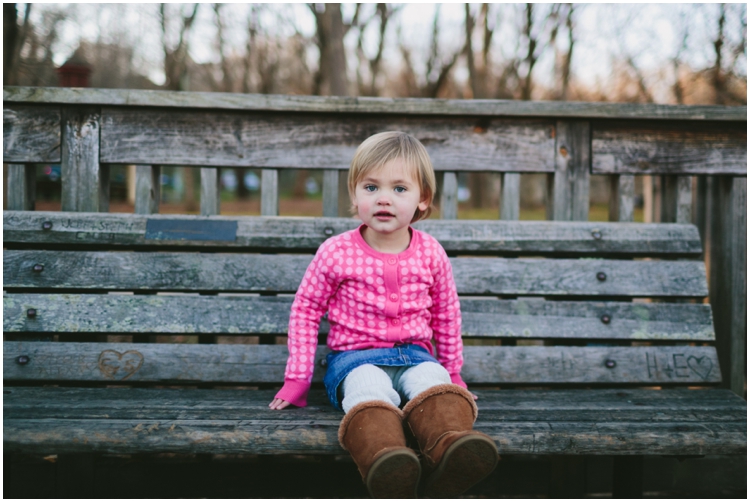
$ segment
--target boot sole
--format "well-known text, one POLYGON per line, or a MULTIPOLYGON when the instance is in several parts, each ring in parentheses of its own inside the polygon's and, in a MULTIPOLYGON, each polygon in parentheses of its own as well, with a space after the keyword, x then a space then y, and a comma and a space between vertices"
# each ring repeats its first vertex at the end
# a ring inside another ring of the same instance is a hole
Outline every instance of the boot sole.
POLYGON ((406 448, 403 450, 391 451, 378 458, 369 469, 365 484, 372 498, 417 498, 417 491, 421 473, 420 461, 414 452, 406 448))
POLYGON ((458 496, 492 473, 498 462, 498 453, 494 441, 482 435, 471 435, 459 439, 446 450, 441 461, 434 472, 427 479, 425 485, 425 496, 429 498, 448 498, 458 496))

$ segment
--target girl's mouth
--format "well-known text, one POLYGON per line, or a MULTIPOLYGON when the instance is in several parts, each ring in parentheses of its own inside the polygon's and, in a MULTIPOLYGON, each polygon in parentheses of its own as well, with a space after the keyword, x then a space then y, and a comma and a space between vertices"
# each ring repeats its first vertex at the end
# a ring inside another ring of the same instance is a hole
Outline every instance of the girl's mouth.
POLYGON ((389 219, 390 218, 394 217, 394 215, 388 212, 384 211, 382 211, 375 213, 375 217, 381 220, 389 219))

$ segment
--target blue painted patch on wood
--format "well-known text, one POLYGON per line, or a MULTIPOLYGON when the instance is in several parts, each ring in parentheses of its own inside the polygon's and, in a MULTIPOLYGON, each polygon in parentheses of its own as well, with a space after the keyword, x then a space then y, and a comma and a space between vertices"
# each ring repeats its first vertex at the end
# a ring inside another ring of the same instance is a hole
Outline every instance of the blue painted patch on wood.
POLYGON ((185 220, 165 220, 147 219, 145 240, 186 240, 209 241, 235 241, 237 232, 237 221, 185 220))

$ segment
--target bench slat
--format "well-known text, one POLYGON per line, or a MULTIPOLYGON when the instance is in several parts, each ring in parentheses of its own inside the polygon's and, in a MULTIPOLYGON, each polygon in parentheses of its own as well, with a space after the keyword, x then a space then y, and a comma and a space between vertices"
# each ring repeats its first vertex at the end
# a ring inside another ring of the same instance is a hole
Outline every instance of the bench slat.
MULTIPOLYGON (((110 252, 7 250, 4 254, 4 287, 7 291, 29 288, 75 290, 160 291, 295 292, 312 257, 291 255, 110 252), (34 270, 35 265, 42 265, 44 270, 34 270)), ((631 296, 635 297, 670 296, 702 297, 707 295, 705 265, 699 261, 651 261, 564 259, 554 260, 487 258, 452 258, 451 262, 459 294, 499 295, 600 296, 631 296)))
MULTIPOLYGON (((174 248, 184 246, 211 248, 314 250, 329 237, 357 227, 360 221, 350 218, 326 218, 206 217, 178 215, 141 215, 137 214, 4 211, 3 218, 4 244, 33 244, 83 246, 174 248), (236 222, 237 228, 234 240, 211 240, 208 233, 200 239, 175 238, 149 233, 149 222, 178 230, 185 225, 211 225, 216 222, 236 222), (45 222, 51 223, 51 230, 42 229, 45 222)), ((597 255, 618 254, 639 256, 648 255, 699 256, 702 252, 698 230, 694 225, 588 222, 462 220, 457 221, 429 220, 416 223, 415 227, 435 237, 448 252, 516 253, 597 255)))
POLYGON ((59 106, 47 107, 20 105, 13 105, 3 107, 3 163, 29 163, 44 162, 59 163, 61 159, 61 152, 62 114, 59 106))
MULTIPOLYGON (((343 453, 336 438, 342 413, 334 410, 326 403, 322 390, 311 391, 308 408, 272 411, 266 408, 276 391, 203 390, 28 388, 6 387, 3 403, 4 451, 9 452, 85 452, 136 453, 145 452, 214 453, 315 454, 343 453)), ((495 391, 478 389, 480 414, 475 428, 490 435, 497 443, 501 454, 629 454, 670 455, 743 454, 746 449, 746 402, 727 390, 625 390, 495 391)))
MULTIPOLYGON (((17 380, 132 382, 226 382, 233 383, 282 382, 288 353, 287 347, 282 345, 186 344, 59 343, 52 342, 3 342, 4 380, 17 380), (26 356, 31 360, 25 364, 18 364, 15 359, 20 356, 26 356)), ((619 347, 465 346, 464 351, 465 364, 461 374, 467 383, 485 384, 560 383, 639 383, 664 384, 719 383, 721 379, 715 348, 703 346, 651 347, 619 347), (607 361, 615 362, 613 367, 607 367, 607 361)), ((320 382, 324 373, 321 362, 330 350, 324 346, 318 346, 313 381, 320 382)))
POLYGON ((152 163, 164 165, 313 169, 348 169, 358 144, 377 131, 402 130, 417 137, 425 146, 436 170, 546 172, 553 171, 554 121, 543 119, 397 116, 387 115, 358 116, 355 120, 344 121, 336 114, 270 114, 261 112, 143 109, 103 107, 102 112, 102 163, 152 163))
MULTIPOLYGON (((291 297, 227 297, 147 295, 6 294, 3 299, 3 330, 7 333, 65 333, 238 334, 266 334, 287 335, 291 297), (36 311, 34 318, 27 317, 28 308, 36 311)), ((656 303, 537 301, 525 300, 461 299, 463 337, 476 337, 661 340, 714 341, 714 334, 710 306, 702 304, 678 304, 656 303), (607 324, 601 320, 603 316, 609 316, 607 324)), ((319 333, 328 334, 328 323, 324 318, 319 333)))

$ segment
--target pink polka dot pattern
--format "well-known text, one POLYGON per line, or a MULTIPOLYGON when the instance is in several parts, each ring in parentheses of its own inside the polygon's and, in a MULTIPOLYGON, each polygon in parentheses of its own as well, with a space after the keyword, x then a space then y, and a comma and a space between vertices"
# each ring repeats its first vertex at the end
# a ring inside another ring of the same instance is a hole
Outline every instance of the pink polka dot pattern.
MULTIPOLYGON (((291 310, 288 342, 289 354, 284 381, 310 387, 320 318, 327 312, 331 328, 326 342, 331 349, 339 351, 391 347, 398 343, 415 343, 432 351, 431 339, 435 341, 438 361, 458 380, 463 361, 462 352, 460 307, 449 259, 440 245, 432 236, 413 228, 410 248, 397 255, 382 254, 368 247, 358 228, 331 238, 322 244, 308 268, 297 291, 291 310)), ((277 395, 284 397, 284 388, 277 395)))

